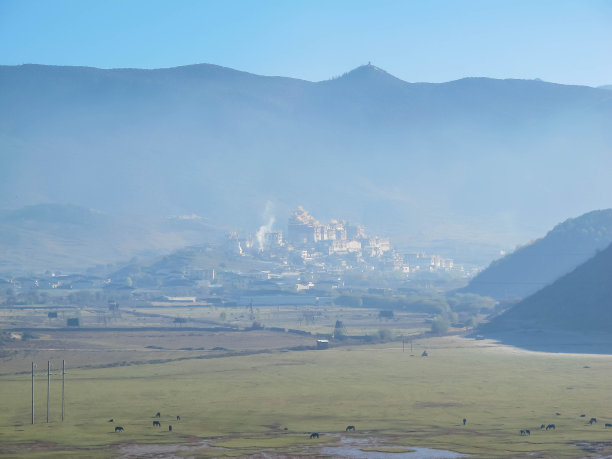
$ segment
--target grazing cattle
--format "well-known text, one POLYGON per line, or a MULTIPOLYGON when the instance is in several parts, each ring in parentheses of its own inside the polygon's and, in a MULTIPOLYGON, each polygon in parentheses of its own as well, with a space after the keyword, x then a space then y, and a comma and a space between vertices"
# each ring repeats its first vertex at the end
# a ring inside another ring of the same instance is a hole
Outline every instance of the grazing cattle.
POLYGON ((116 426, 115 428, 115 432, 123 432, 124 430, 125 429, 121 426, 116 426))
POLYGON ((153 426, 161 427, 161 425, 159 421, 153 421, 153 426))
POLYGON ((466 425, 467 419, 465 418, 463 418, 463 425, 466 425))
POLYGON ((169 425, 169 431, 172 431, 172 425, 169 425))
POLYGON ((549 430, 555 430, 555 424, 550 424, 546 426, 546 430, 548 431, 549 430))
POLYGON ((351 425, 350 425, 346 427, 345 431, 353 431, 354 433, 355 429, 355 426, 351 425))
POLYGON ((540 429, 543 430, 547 427, 546 426, 545 424, 541 424, 540 429))
POLYGON ((180 421, 181 417, 180 419, 180 415, 177 415, 176 418, 177 421, 180 421))
POLYGON ((315 432, 313 433, 311 433, 309 438, 311 439, 315 438, 319 438, 319 433, 315 432))
POLYGON ((606 423, 605 426, 605 428, 612 427, 612 424, 608 423, 606 423))
POLYGON ((597 419, 596 418, 592 418, 589 420, 589 424, 597 423, 597 419))
POLYGON ((157 412, 155 416, 156 418, 160 418, 161 415, 160 412, 157 412))

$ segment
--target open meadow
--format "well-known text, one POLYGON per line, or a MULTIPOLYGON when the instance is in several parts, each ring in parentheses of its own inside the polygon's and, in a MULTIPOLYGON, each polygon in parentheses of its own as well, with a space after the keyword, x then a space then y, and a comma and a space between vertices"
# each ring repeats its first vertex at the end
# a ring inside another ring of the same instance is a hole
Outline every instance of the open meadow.
POLYGON ((13 357, 22 362, 23 372, 2 372, 0 383, 3 408, 0 412, 0 455, 7 457, 170 457, 204 457, 266 455, 400 456, 418 446, 482 457, 577 457, 612 454, 612 429, 603 425, 612 422, 612 394, 609 390, 612 356, 534 353, 465 338, 447 337, 414 340, 412 353, 399 342, 331 348, 327 350, 284 351, 168 361, 164 363, 139 363, 103 368, 68 368, 66 379, 66 419, 61 423, 61 375, 56 371, 51 380, 50 423, 46 423, 46 361, 37 360, 36 351, 13 357), (30 424, 31 391, 29 370, 31 359, 37 362, 34 426, 30 424), (554 424, 556 429, 540 430, 541 424, 554 424), (345 432, 347 425, 355 425, 356 432, 345 432), (319 439, 309 439, 311 432, 319 433, 319 439), (125 431, 114 433, 114 427, 121 425, 125 431), (598 418, 596 423, 588 424, 590 417, 598 418), (531 435, 519 435, 528 428, 531 435), (161 427, 152 426, 157 419, 161 427))

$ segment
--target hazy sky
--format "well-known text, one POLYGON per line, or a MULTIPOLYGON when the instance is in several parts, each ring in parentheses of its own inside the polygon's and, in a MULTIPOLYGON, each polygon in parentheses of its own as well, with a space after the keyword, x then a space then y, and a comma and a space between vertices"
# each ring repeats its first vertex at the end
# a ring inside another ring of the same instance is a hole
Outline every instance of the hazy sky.
POLYGON ((437 1, 281 0, 277 1, 107 0, 0 0, 0 64, 13 65, 28 63, 95 66, 104 68, 123 67, 155 68, 200 63, 211 63, 264 75, 281 75, 317 81, 339 75, 368 61, 407 81, 441 82, 468 76, 485 76, 497 78, 539 78, 560 83, 593 85, 612 84, 612 0, 531 0, 437 1))

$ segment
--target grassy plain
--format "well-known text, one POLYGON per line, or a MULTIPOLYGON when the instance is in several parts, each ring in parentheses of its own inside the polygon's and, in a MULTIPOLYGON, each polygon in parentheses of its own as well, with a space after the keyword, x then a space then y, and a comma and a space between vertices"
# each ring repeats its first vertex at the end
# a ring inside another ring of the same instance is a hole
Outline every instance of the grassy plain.
POLYGON ((76 456, 107 457, 155 454, 202 457, 242 456, 264 452, 273 455, 316 454, 323 447, 337 447, 358 438, 366 449, 376 446, 382 451, 401 451, 416 447, 438 448, 484 457, 517 457, 529 455, 540 457, 579 457, 612 453, 612 429, 604 428, 604 422, 612 422, 612 394, 608 386, 612 371, 612 356, 558 355, 518 351, 480 341, 451 337, 418 340, 413 351, 402 352, 402 342, 336 348, 323 351, 294 351, 93 369, 69 369, 66 386, 66 421, 60 422, 61 385, 58 374, 52 380, 51 423, 45 424, 46 380, 39 373, 36 392, 36 425, 30 425, 30 379, 28 374, 5 374, 0 377, 2 408, 0 412, 0 455, 38 457, 76 456), (161 411, 161 429, 152 427, 155 412, 161 411), (555 423, 555 431, 540 431, 539 425, 555 423), (344 433, 345 426, 356 425, 357 433, 344 433), (519 429, 531 429, 530 437, 519 436, 519 429), (309 441, 308 433, 317 431, 322 437, 309 441), (114 424, 125 427, 124 433, 113 433, 114 424), (599 420, 594 426, 584 422, 593 416, 599 420), (419 357, 423 349, 427 349, 430 357, 419 357))

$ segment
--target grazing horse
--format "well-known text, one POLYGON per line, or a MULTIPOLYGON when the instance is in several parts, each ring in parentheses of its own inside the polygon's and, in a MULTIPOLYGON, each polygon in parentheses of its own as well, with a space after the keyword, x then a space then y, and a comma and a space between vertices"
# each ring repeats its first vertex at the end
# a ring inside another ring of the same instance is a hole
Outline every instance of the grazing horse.
POLYGON ((589 421, 589 424, 597 423, 597 419, 593 417, 593 419, 592 417, 589 421))
POLYGON ((161 415, 160 412, 157 412, 155 416, 156 418, 160 418, 161 415))
POLYGON ((605 426, 605 428, 612 427, 612 424, 608 423, 606 423, 605 426))
POLYGON ((180 421, 181 417, 180 419, 180 415, 177 415, 176 418, 177 421, 180 421))
POLYGON ((585 417, 586 415, 585 414, 581 414, 580 417, 585 417))
POLYGON ((463 418, 463 425, 466 425, 467 419, 465 418, 463 418))
POLYGON ((115 428, 115 432, 123 432, 124 430, 125 429, 121 426, 116 426, 115 428))
POLYGON ((555 424, 550 424, 546 426, 546 430, 548 431, 549 430, 555 430, 555 424))
POLYGON ((114 419, 112 418, 107 421, 109 422, 114 422, 114 419))
POLYGON ((319 433, 315 432, 311 433, 309 438, 311 439, 315 438, 319 438, 319 433))
POLYGON ((153 421, 153 426, 161 427, 161 425, 159 421, 153 421))
POLYGON ((346 427, 345 431, 353 431, 354 433, 355 429, 355 426, 351 425, 350 425, 346 427))
POLYGON ((543 430, 547 427, 546 426, 545 424, 541 424, 540 429, 543 430))
POLYGON ((522 429, 520 431, 520 435, 522 436, 526 435, 526 431, 522 429))
POLYGON ((526 435, 529 436, 530 436, 530 430, 529 429, 525 429, 526 435))

